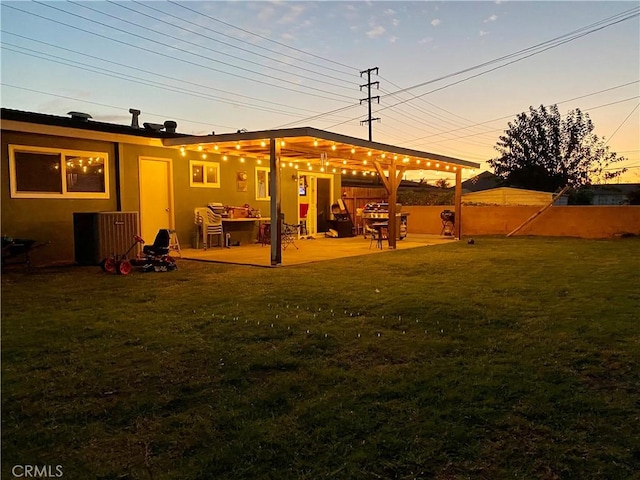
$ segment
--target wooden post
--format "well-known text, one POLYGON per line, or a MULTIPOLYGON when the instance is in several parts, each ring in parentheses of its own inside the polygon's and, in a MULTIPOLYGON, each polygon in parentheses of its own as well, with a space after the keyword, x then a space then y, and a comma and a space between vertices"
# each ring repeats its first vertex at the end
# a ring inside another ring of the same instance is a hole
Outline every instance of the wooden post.
POLYGON ((455 214, 455 221, 454 226, 455 234, 455 238, 459 240, 461 237, 462 228, 461 230, 462 223, 461 206, 462 205, 461 198, 462 194, 461 179, 462 168, 458 167, 456 171, 455 198, 455 204, 454 208, 455 214))
POLYGON ((566 185, 557 195, 553 197, 550 203, 545 206, 526 220, 515 229, 506 235, 510 237, 535 219, 550 207, 551 207, 556 200, 570 187, 566 185))
POLYGON ((395 249, 397 245, 396 205, 397 199, 397 192, 400 181, 406 169, 404 165, 397 167, 395 160, 392 160, 390 166, 388 179, 384 174, 384 172, 380 164, 376 160, 374 163, 375 168, 380 176, 388 195, 387 201, 389 206, 388 211, 388 238, 389 248, 395 249))
POLYGON ((282 228, 281 211, 281 180, 280 163, 281 147, 278 139, 270 138, 270 171, 269 175, 270 189, 271 245, 271 266, 276 266, 282 264, 282 256, 281 233, 282 228))

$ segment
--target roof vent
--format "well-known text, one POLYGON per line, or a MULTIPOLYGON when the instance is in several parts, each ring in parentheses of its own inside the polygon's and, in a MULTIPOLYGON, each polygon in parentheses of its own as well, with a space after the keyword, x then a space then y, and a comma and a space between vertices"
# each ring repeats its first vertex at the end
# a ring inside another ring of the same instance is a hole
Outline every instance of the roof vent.
POLYGON ((129 112, 132 116, 131 127, 136 129, 140 128, 138 120, 141 111, 137 109, 129 108, 129 112))
POLYGON ((171 120, 168 120, 164 122, 164 127, 166 132, 169 133, 174 133, 176 132, 177 124, 176 122, 171 120))
POLYGON ((73 120, 75 120, 84 122, 88 122, 88 119, 92 118, 91 114, 81 112, 71 111, 67 113, 69 114, 73 120))
POLYGON ((145 129, 153 131, 161 131, 164 127, 164 125, 162 124, 146 122, 142 124, 143 125, 145 129))

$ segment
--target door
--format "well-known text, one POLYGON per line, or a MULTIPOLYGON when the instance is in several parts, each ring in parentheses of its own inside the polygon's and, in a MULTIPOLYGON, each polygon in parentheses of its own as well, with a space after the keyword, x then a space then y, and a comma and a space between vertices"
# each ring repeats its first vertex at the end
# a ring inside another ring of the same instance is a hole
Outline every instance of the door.
POLYGON ((140 157, 139 162, 140 217, 141 227, 141 235, 147 244, 152 244, 159 229, 174 229, 171 166, 171 159, 140 157))
POLYGON ((329 221, 331 217, 331 179, 318 177, 317 180, 317 189, 316 193, 317 197, 317 232, 326 232, 330 229, 329 221))

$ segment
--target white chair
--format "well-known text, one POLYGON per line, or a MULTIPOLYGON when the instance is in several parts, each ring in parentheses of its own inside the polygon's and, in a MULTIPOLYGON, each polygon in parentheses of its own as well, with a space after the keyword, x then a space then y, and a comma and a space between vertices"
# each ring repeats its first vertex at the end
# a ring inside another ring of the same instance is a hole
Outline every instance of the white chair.
POLYGON ((222 216, 213 212, 207 207, 194 208, 194 222, 199 228, 198 236, 202 235, 203 248, 206 250, 210 245, 209 241, 209 237, 213 235, 218 236, 218 242, 217 246, 224 247, 223 236, 222 216))

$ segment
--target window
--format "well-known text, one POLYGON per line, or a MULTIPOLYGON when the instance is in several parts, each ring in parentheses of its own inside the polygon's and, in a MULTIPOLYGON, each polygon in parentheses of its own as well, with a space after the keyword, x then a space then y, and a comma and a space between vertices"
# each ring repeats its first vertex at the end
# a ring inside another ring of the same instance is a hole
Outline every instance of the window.
POLYGON ((190 163, 190 187, 220 188, 220 167, 219 163, 214 162, 192 161, 190 163))
POLYGON ((256 167, 255 176, 256 174, 256 200, 270 200, 270 183, 269 179, 270 169, 265 167, 256 167))
POLYGON ((9 145, 10 167, 11 197, 19 198, 109 198, 108 185, 108 154, 104 152, 92 152, 29 146, 9 145))

